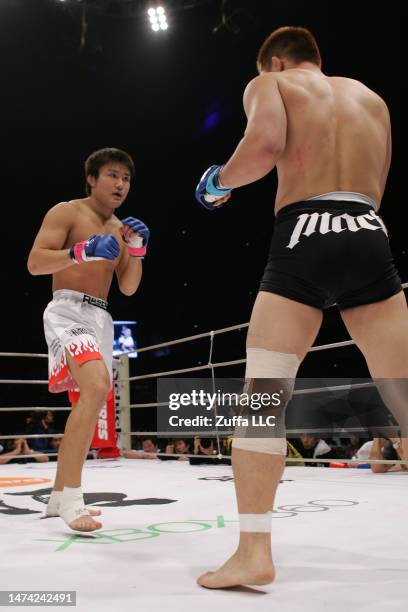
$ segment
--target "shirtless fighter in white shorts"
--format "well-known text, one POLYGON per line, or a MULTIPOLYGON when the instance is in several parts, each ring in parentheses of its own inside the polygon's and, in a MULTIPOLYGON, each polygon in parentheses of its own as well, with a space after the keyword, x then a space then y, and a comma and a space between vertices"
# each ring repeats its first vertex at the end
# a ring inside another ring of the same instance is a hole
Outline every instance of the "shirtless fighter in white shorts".
POLYGON ((49 351, 49 390, 54 393, 62 391, 80 392, 67 421, 63 440, 59 449, 56 479, 47 508, 47 516, 60 516, 73 530, 92 531, 103 526, 93 518, 100 511, 89 511, 85 508, 81 486, 82 468, 89 449, 99 413, 111 389, 112 372, 113 327, 106 301, 115 271, 121 293, 130 296, 136 292, 142 276, 142 260, 146 253, 149 231, 144 223, 130 216, 120 221, 114 214, 127 197, 134 172, 134 165, 130 155, 117 149, 109 148, 93 152, 85 163, 86 188, 89 197, 60 203, 48 210, 28 258, 28 271, 34 275, 53 274, 53 299, 44 311, 44 328, 49 351))

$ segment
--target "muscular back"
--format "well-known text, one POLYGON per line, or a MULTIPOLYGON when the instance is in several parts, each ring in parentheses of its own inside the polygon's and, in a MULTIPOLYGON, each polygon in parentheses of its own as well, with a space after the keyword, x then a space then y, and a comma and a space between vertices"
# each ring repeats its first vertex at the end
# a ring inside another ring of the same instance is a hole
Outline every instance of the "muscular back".
POLYGON ((387 107, 380 97, 358 81, 340 77, 328 77, 320 73, 303 69, 292 69, 270 75, 276 80, 284 104, 287 117, 286 147, 277 165, 279 183, 276 201, 276 211, 287 204, 332 191, 349 191, 362 193, 369 196, 379 205, 384 192, 390 161, 390 123, 387 107))

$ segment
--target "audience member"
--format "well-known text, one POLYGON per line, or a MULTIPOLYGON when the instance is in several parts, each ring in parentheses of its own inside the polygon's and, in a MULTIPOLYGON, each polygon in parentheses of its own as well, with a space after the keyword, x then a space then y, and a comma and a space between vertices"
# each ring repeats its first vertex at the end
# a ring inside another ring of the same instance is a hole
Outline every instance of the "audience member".
MULTIPOLYGON (((52 426, 54 422, 54 416, 52 411, 36 411, 31 414, 29 423, 27 424, 25 434, 32 435, 51 434, 55 432, 52 426)), ((50 438, 32 438, 30 441, 31 446, 34 450, 45 453, 53 450, 50 443, 50 438)))
POLYGON ((177 438, 167 445, 165 451, 166 454, 177 454, 181 456, 177 457, 171 457, 172 459, 181 460, 187 460, 190 459, 184 455, 190 454, 191 450, 189 442, 187 439, 177 438))
MULTIPOLYGON (((397 460, 406 461, 403 451, 401 442, 401 438, 395 437, 391 437, 387 439, 379 438, 375 438, 372 442, 369 459, 376 459, 397 460)), ((402 471, 407 471, 407 464, 371 464, 371 470, 375 473, 380 473, 402 471)))
POLYGON ((161 452, 158 446, 156 438, 146 437, 142 441, 142 450, 135 450, 123 451, 123 457, 131 459, 157 459, 157 453, 161 452))
POLYGON ((41 462, 45 462, 49 461, 49 457, 45 454, 40 453, 29 447, 26 438, 21 438, 10 439, 6 440, 2 454, 0 454, 0 464, 5 464, 11 462, 24 463, 34 461, 41 462), (21 455, 29 455, 29 457, 21 457, 21 455))
POLYGON ((330 463, 319 463, 318 459, 337 459, 338 455, 337 451, 324 440, 309 434, 302 434, 299 439, 294 439, 290 441, 302 458, 315 458, 317 462, 306 462, 306 466, 316 466, 320 465, 328 467, 330 463))

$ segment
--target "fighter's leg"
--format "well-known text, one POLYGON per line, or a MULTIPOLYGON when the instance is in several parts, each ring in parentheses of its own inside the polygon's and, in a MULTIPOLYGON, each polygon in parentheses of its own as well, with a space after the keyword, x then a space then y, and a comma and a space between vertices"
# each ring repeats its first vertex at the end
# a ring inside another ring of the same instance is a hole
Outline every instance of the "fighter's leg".
POLYGON ((72 508, 79 503, 77 499, 80 491, 82 470, 89 448, 99 413, 106 399, 110 386, 110 380, 105 363, 101 360, 90 360, 79 366, 67 352, 67 362, 72 377, 80 389, 80 398, 68 417, 65 429, 63 452, 59 459, 61 476, 64 486, 61 503, 60 514, 73 530, 90 531, 101 527, 101 523, 94 521, 88 511, 77 518, 72 518, 72 508))
MULTIPOLYGON (((64 487, 64 478, 63 469, 64 463, 65 443, 63 438, 58 450, 58 457, 56 475, 52 492, 46 508, 46 517, 56 517, 60 516, 60 509, 62 492, 64 487)), ((90 508, 88 513, 92 516, 97 516, 101 515, 101 511, 90 508)), ((73 404, 71 413, 76 409, 77 404, 73 404)))
MULTIPOLYGON (((220 588, 242 584, 265 584, 273 581, 275 572, 271 553, 270 522, 276 490, 285 465, 286 439, 258 439, 245 440, 244 447, 249 443, 251 450, 246 450, 234 439, 232 455, 232 461, 241 527, 238 549, 232 557, 216 572, 208 572, 198 579, 199 584, 208 588, 220 588)), ((291 372, 290 377, 295 378, 298 366, 313 343, 322 322, 322 312, 317 309, 268 292, 260 292, 253 308, 247 339, 247 365, 246 378, 262 378, 275 379, 282 378, 282 372, 291 372)))
POLYGON ((408 460, 408 315, 407 302, 403 291, 385 300, 371 304, 350 308, 342 311, 341 315, 351 337, 364 355, 371 375, 384 401, 399 423, 401 431, 404 456, 408 460))

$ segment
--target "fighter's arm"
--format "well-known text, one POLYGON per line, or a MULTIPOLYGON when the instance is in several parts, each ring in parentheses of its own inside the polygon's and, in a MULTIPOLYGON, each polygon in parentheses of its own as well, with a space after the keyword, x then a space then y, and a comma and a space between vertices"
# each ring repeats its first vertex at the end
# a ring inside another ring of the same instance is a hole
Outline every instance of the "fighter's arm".
POLYGON ((222 168, 219 179, 223 187, 234 188, 256 181, 268 174, 275 166, 285 149, 286 143, 287 121, 285 107, 280 92, 277 79, 269 73, 257 77, 248 84, 244 94, 244 107, 247 118, 247 125, 244 136, 230 159, 222 168))
MULTIPOLYGON (((384 440, 380 438, 374 438, 372 447, 369 456, 369 460, 379 460, 383 459, 383 454, 382 456, 381 448, 384 442, 384 440)), ((371 468, 372 472, 377 473, 383 473, 389 471, 389 464, 371 464, 371 468)))
POLYGON ((69 249, 63 248, 73 223, 73 212, 67 203, 60 203, 49 210, 44 219, 40 229, 36 237, 32 248, 28 258, 27 267, 29 272, 33 275, 53 274, 69 267, 74 264, 69 254, 69 249))
POLYGON ((130 256, 126 248, 121 251, 122 253, 118 265, 115 270, 120 291, 125 295, 129 296, 134 294, 138 288, 142 277, 142 260, 138 258, 130 256))
POLYGON ((135 293, 139 286, 142 275, 142 260, 146 254, 150 235, 150 231, 146 225, 140 220, 133 217, 127 217, 121 221, 122 225, 120 231, 123 239, 128 248, 122 250, 121 258, 116 269, 116 273, 120 290, 125 295, 129 296, 135 293))
POLYGON ((120 246, 114 235, 110 233, 99 235, 94 235, 73 245, 68 249, 63 247, 74 223, 75 213, 68 203, 60 203, 52 208, 46 215, 36 238, 28 259, 27 266, 30 273, 36 275, 54 274, 67 268, 74 264, 82 264, 93 261, 107 260, 114 261, 120 252, 120 246))

